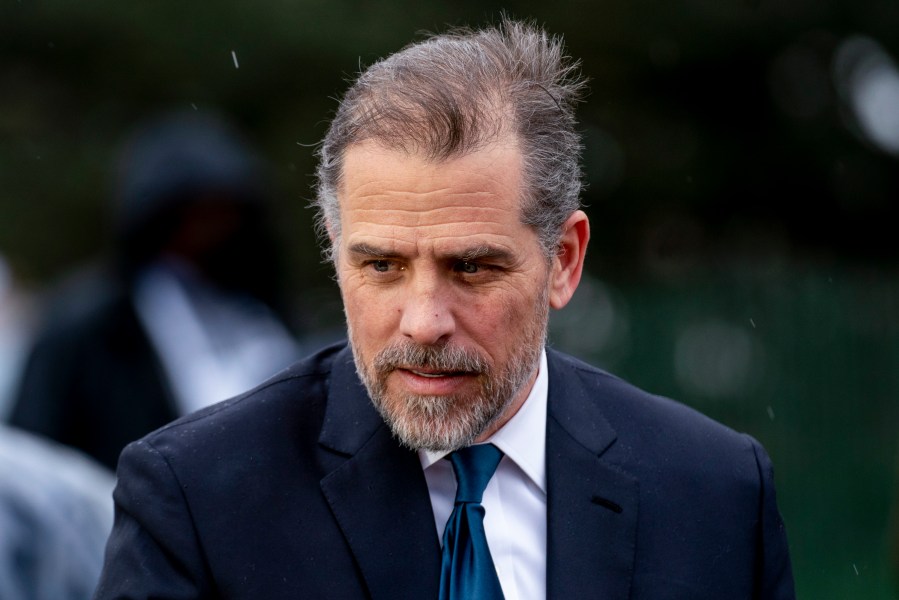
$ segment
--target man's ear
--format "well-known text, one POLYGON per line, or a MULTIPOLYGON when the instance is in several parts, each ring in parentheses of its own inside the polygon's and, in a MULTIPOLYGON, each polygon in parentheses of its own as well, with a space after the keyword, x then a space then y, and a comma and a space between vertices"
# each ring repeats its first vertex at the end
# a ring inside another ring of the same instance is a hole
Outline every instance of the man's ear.
POLYGON ((563 226, 562 233, 556 255, 553 259, 550 276, 549 302, 552 308, 561 309, 568 303, 579 283, 582 273, 586 250, 590 235, 589 220, 583 211, 577 209, 567 220, 563 226))

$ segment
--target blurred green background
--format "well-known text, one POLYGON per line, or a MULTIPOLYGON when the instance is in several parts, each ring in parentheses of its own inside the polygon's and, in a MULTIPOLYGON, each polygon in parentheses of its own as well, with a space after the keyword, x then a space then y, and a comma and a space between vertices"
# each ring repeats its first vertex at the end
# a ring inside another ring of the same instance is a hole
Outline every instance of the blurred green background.
POLYGON ((787 522, 799 596, 807 599, 898 598, 889 539, 897 537, 897 460, 899 453, 899 242, 895 233, 899 208, 899 3, 894 0, 614 0, 377 2, 353 0, 224 0, 214 3, 1 0, 0 5, 0 254, 37 303, 50 284, 109 245, 110 170, 124 135, 145 116, 161 108, 226 111, 271 162, 279 198, 279 222, 288 259, 285 272, 299 330, 309 334, 341 322, 339 299, 312 232, 311 190, 315 148, 348 77, 428 30, 494 21, 501 12, 536 21, 565 39, 591 81, 591 94, 579 112, 586 143, 587 207, 593 230, 587 278, 571 306, 552 317, 551 342, 653 391, 679 399, 764 442, 775 463, 781 508, 787 522))

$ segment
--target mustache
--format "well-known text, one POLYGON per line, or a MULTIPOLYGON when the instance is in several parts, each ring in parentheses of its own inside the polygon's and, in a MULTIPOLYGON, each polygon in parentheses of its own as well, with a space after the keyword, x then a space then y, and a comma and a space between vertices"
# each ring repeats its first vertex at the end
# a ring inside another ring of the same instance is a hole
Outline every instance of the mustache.
POLYGON ((385 374, 400 368, 425 368, 437 371, 483 374, 489 372, 490 364, 486 357, 475 351, 457 346, 445 345, 420 345, 413 342, 392 344, 381 351, 374 357, 373 366, 378 373, 385 374))

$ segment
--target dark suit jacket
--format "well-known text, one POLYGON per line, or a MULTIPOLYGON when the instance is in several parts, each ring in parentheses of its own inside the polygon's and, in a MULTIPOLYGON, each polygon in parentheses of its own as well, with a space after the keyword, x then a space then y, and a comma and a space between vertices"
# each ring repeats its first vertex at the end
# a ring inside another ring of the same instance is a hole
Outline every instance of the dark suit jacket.
MULTIPOLYGON (((373 408, 356 374, 350 352, 342 346, 331 348, 291 368, 251 392, 182 419, 129 446, 121 456, 115 495, 117 514, 97 598, 378 598, 437 598, 441 552, 425 480, 416 453, 400 447, 373 408)), ((770 460, 756 441, 722 426, 677 403, 649 395, 608 374, 549 350, 549 402, 547 428, 548 520, 547 592, 551 599, 692 599, 793 598, 792 579, 783 525, 776 507, 770 460)))
POLYGON ((10 420, 12 424, 81 450, 113 470, 124 446, 175 419, 178 415, 165 373, 138 319, 131 296, 125 288, 104 277, 91 273, 66 287, 50 310, 52 316, 38 337, 28 358, 10 420))

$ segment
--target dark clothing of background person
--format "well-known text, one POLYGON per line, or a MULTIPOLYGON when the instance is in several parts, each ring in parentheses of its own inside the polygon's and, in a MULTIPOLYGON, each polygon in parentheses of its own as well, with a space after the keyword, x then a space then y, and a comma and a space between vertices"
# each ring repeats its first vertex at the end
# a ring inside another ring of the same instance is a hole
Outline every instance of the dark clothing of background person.
POLYGON ((78 304, 53 317, 38 339, 28 359, 11 419, 12 423, 83 451, 109 467, 114 468, 119 454, 126 444, 176 418, 179 414, 158 358, 140 325, 125 287, 117 288, 98 274, 89 273, 79 278, 75 294, 86 297, 75 299, 62 290, 60 296, 78 304))
POLYGON ((43 324, 28 358, 10 419, 12 423, 82 450, 113 468, 121 448, 133 440, 187 412, 247 389, 297 358, 296 344, 282 316, 278 249, 271 223, 271 193, 262 161, 222 118, 194 112, 167 114, 142 124, 124 146, 115 184, 114 255, 67 278, 50 300, 43 324), (192 364, 193 359, 210 368, 205 371, 192 364))

